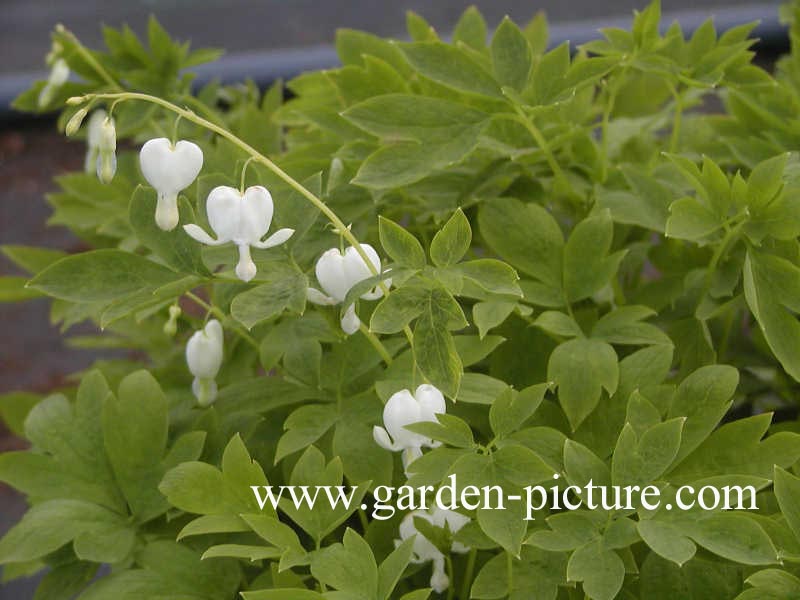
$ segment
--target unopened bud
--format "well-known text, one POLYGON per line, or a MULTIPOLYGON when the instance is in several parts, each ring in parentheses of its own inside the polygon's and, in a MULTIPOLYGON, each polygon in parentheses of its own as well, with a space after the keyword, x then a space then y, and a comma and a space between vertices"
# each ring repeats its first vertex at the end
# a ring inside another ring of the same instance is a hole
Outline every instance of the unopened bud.
POLYGON ((71 117, 67 123, 65 128, 65 132, 67 136, 73 136, 79 130, 84 119, 88 113, 88 110, 85 108, 81 108, 71 117))

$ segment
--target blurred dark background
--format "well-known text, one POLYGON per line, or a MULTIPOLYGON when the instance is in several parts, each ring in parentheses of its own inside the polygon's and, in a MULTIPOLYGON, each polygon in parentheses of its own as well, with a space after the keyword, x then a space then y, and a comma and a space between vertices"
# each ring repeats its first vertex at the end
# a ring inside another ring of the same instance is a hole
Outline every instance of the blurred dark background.
MULTIPOLYGON (((45 226, 49 211, 44 199, 54 175, 82 167, 83 144, 66 140, 56 132, 53 119, 31 119, 12 113, 7 105, 17 93, 45 74, 44 57, 50 47, 49 33, 56 23, 62 23, 92 48, 102 46, 101 24, 117 27, 126 23, 139 33, 144 33, 148 16, 153 13, 174 37, 191 41, 194 48, 210 46, 227 49, 225 59, 202 70, 200 80, 218 76, 227 81, 249 77, 264 85, 278 77, 290 77, 303 70, 333 66, 337 63, 332 44, 337 27, 360 29, 386 36, 405 37, 405 11, 412 10, 422 15, 443 35, 452 29, 463 10, 472 4, 478 6, 492 29, 507 14, 522 25, 541 9, 551 21, 551 43, 569 40, 577 44, 596 37, 599 26, 628 26, 632 10, 645 8, 646 0, 540 0, 536 2, 517 0, 410 0, 375 2, 349 0, 98 0, 0 0, 0 228, 0 244, 24 244, 78 250, 77 242, 62 228, 45 226)), ((23 388, 45 392, 61 384, 68 373, 87 367, 98 355, 67 347, 57 329, 49 324, 47 300, 37 300, 22 304, 0 304, 0 394, 23 388)), ((719 29, 760 19, 756 35, 762 39, 759 60, 769 62, 787 46, 786 34, 777 21, 779 0, 662 0, 665 24, 677 18, 688 32, 712 15, 719 29)), ((25 501, 0 483, 0 536, 13 525, 25 509, 25 501)), ((24 580, 0 585, 0 600, 32 599, 36 581, 24 580)), ((0 423, 0 452, 23 447, 23 443, 8 434, 0 423)), ((0 274, 20 275, 4 257, 0 256, 0 274)))

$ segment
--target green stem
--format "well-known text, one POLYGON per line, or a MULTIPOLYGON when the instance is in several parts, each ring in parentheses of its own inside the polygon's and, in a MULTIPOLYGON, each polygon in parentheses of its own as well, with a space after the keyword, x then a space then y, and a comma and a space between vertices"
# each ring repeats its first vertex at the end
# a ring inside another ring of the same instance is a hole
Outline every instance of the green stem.
POLYGON ((551 150, 547 141, 541 131, 536 126, 533 121, 518 104, 513 103, 513 107, 518 116, 517 120, 526 128, 543 152, 548 163, 556 179, 560 181, 565 188, 570 194, 574 194, 570 183, 551 150))
POLYGON ((226 315, 221 309, 207 302, 189 290, 185 295, 190 299, 223 322, 229 322, 238 335, 254 348, 258 353, 260 350, 260 346, 258 342, 238 325, 233 319, 226 315))
POLYGON ((674 99, 675 107, 675 112, 670 140, 670 152, 673 153, 677 152, 679 142, 682 122, 683 107, 682 96, 674 86, 670 84, 670 89, 674 99))
POLYGON ((448 585, 447 600, 454 600, 455 592, 455 587, 454 572, 452 560, 450 556, 446 554, 445 558, 447 574, 451 585, 448 585))
POLYGON ((704 286, 698 299, 695 311, 698 309, 706 296, 710 291, 713 281, 713 276, 720 262, 733 242, 737 239, 742 229, 748 222, 747 216, 736 225, 727 231, 719 245, 717 246, 707 269, 704 286))
MULTIPOLYGON (((325 215, 328 219, 341 234, 356 250, 373 275, 380 275, 356 238, 331 208, 326 205, 322 200, 283 170, 267 157, 259 152, 250 145, 223 127, 197 115, 194 111, 182 108, 168 101, 152 95, 134 92, 114 93, 90 94, 80 97, 87 101, 95 98, 113 100, 138 100, 156 104, 181 116, 185 119, 209 130, 230 142, 247 153, 256 161, 267 167, 290 187, 310 202, 325 215)), ((413 336, 409 327, 405 326, 403 331, 410 344, 413 344, 413 336)), ((382 280, 377 284, 385 295, 389 295, 389 289, 382 280)))
POLYGON ((468 556, 466 570, 459 596, 459 600, 469 600, 474 570, 476 561, 477 551, 474 547, 470 551, 468 556))
POLYGON ((388 367, 392 364, 393 360, 388 351, 377 336, 362 322, 359 326, 359 329, 368 340, 373 347, 374 347, 388 367))
POLYGON ((69 39, 75 46, 78 52, 83 58, 100 76, 106 83, 115 88, 119 89, 123 89, 105 69, 96 59, 89 49, 84 46, 76 36, 62 25, 58 25, 55 30, 69 39))

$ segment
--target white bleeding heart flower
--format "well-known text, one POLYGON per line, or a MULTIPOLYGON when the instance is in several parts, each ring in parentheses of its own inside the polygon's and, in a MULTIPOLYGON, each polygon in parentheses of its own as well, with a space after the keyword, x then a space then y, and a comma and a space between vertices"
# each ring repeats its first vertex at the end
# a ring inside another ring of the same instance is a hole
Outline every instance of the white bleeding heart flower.
MULTIPOLYGON (((452 533, 456 533, 468 522, 469 518, 454 511, 436 507, 431 511, 418 510, 410 513, 403 518, 399 527, 400 539, 395 540, 395 546, 399 546, 405 540, 414 537, 411 561, 416 564, 421 564, 429 561, 433 563, 433 572, 430 581, 431 588, 438 593, 443 593, 449 586, 449 579, 445 571, 445 556, 428 539, 418 532, 414 523, 414 518, 422 518, 438 528, 447 528, 452 533)), ((453 542, 451 546, 451 552, 463 553, 469 551, 469 548, 457 542, 453 542)))
POLYGON ((157 138, 146 141, 140 152, 140 165, 143 175, 150 185, 156 189, 158 197, 155 220, 159 228, 166 231, 174 229, 179 221, 179 213, 177 203, 178 194, 195 180, 203 166, 203 153, 199 146, 190 141, 180 140, 174 146, 168 138, 157 138))
POLYGON ((265 249, 285 243, 295 231, 287 228, 279 230, 265 240, 260 240, 270 229, 274 208, 272 199, 268 190, 262 186, 250 186, 242 193, 237 189, 226 186, 218 186, 211 191, 207 199, 206 208, 210 226, 217 235, 217 239, 213 238, 196 224, 185 225, 184 230, 195 240, 208 245, 219 245, 231 242, 237 246, 239 251, 239 260, 235 270, 237 277, 246 282, 251 280, 256 274, 256 267, 250 255, 250 247, 265 249))
MULTIPOLYGON (((316 263, 315 273, 322 291, 312 288, 307 289, 307 298, 310 302, 320 305, 334 305, 343 303, 350 289, 360 282, 373 276, 373 272, 354 246, 349 246, 343 254, 338 248, 332 248, 323 253, 316 263)), ((357 331, 361 323, 355 312, 355 307, 352 303, 346 310, 341 320, 341 325, 344 332, 349 335, 357 331)), ((368 244, 359 244, 377 273, 381 273, 381 261, 376 251, 368 244)), ((376 286, 359 297, 365 300, 374 300, 382 297, 383 293, 380 287, 376 286)), ((387 287, 391 285, 391 278, 386 278, 384 283, 387 287)))
POLYGON ((39 108, 43 108, 50 104, 53 98, 53 94, 69 79, 70 71, 66 61, 62 58, 57 58, 52 63, 51 70, 47 82, 41 90, 37 100, 39 108))
POLYGON ((402 451, 403 464, 406 469, 411 462, 421 456, 423 447, 436 447, 441 444, 405 428, 409 425, 425 421, 437 422, 435 414, 446 414, 446 405, 444 397, 440 390, 430 384, 423 384, 418 387, 413 395, 406 389, 397 392, 391 396, 384 407, 383 416, 384 427, 377 426, 373 427, 373 436, 376 443, 382 447, 393 452, 402 451))
POLYGON ((97 144, 98 155, 96 167, 97 175, 101 182, 108 183, 112 181, 116 171, 117 164, 116 153, 116 132, 113 118, 106 117, 102 122, 99 128, 97 144))
POLYGON ((210 319, 203 330, 196 331, 188 341, 186 347, 186 358, 189 369, 195 378, 192 385, 192 389, 201 406, 208 406, 216 399, 217 387, 215 380, 221 366, 223 358, 223 330, 221 324, 215 319, 210 319))

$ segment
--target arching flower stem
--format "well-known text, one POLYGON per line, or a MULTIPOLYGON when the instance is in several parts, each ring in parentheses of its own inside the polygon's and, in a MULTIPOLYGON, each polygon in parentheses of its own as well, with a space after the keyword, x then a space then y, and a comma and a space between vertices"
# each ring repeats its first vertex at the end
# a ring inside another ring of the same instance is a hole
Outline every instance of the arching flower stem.
MULTIPOLYGON (((159 97, 137 92, 123 92, 121 93, 107 93, 89 94, 72 98, 67 103, 72 104, 79 104, 97 99, 120 101, 137 100, 152 103, 167 109, 187 120, 201 126, 227 140, 247 153, 255 161, 260 163, 268 168, 294 190, 304 197, 323 213, 344 238, 353 246, 370 269, 373 275, 379 275, 366 254, 361 248, 361 244, 333 210, 312 192, 284 171, 271 160, 244 141, 223 127, 200 116, 191 110, 180 107, 159 97)), ((413 350, 413 336, 410 327, 406 325, 403 330, 406 337, 413 350)), ((385 296, 389 294, 389 289, 382 281, 378 283, 385 296)))

